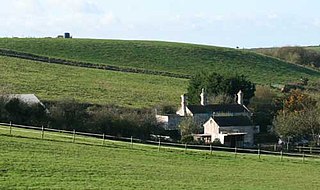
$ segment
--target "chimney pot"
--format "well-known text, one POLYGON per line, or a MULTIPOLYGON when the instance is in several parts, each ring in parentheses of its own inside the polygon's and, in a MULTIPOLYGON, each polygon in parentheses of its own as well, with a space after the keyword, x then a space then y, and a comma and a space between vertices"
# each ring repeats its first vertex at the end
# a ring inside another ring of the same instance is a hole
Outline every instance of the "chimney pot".
POLYGON ((238 98, 237 101, 238 104, 243 105, 243 94, 241 90, 240 90, 237 95, 238 98))
POLYGON ((186 116, 186 112, 187 102, 187 96, 188 95, 185 94, 181 95, 181 104, 182 112, 182 116, 186 116))
POLYGON ((201 100, 200 103, 202 106, 205 106, 207 102, 206 93, 205 95, 205 90, 206 89, 202 88, 202 91, 200 95, 201 100))

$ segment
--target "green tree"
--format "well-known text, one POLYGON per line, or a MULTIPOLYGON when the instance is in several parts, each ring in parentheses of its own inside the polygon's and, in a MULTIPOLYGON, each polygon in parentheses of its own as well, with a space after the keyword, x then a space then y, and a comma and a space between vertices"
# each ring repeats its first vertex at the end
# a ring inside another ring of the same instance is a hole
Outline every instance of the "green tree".
POLYGON ((300 122, 303 129, 304 134, 310 135, 313 142, 315 142, 318 146, 319 144, 320 126, 320 107, 316 107, 316 108, 307 109, 303 112, 302 113, 300 118, 301 120, 300 122))
MULTIPOLYGON (((201 73, 197 73, 189 82, 188 91, 188 101, 191 103, 195 104, 199 102, 199 95, 201 91, 202 88, 206 88, 207 92, 208 91, 207 86, 209 85, 207 84, 210 78, 209 74, 208 73, 200 72, 201 73)), ((210 80, 220 80, 217 78, 222 77, 219 75, 216 75, 215 77, 210 80)), ((217 81, 216 83, 218 83, 217 81)))
POLYGON ((272 124, 274 117, 275 116, 277 111, 274 102, 277 97, 277 95, 269 88, 271 87, 263 86, 257 86, 255 93, 255 95, 251 100, 249 106, 250 110, 252 110, 254 114, 253 116, 253 120, 255 124, 260 126, 260 132, 266 133, 268 129, 267 126, 272 124))
POLYGON ((283 98, 282 105, 282 109, 278 113, 274 121, 274 125, 277 132, 279 136, 286 138, 287 137, 293 137, 293 140, 298 140, 301 138, 307 138, 315 143, 319 143, 320 127, 320 121, 319 117, 320 111, 319 105, 316 105, 316 101, 309 96, 299 91, 293 91, 287 96, 283 98))
POLYGON ((199 131, 199 129, 197 125, 194 121, 192 117, 186 117, 180 122, 179 126, 181 133, 182 136, 184 136, 198 133, 199 131))
POLYGON ((301 138, 303 135, 303 131, 301 126, 300 125, 301 118, 301 114, 296 112, 280 112, 275 119, 273 123, 274 124, 276 133, 285 140, 289 137, 297 139, 301 138))
POLYGON ((214 72, 208 73, 201 72, 197 74, 190 80, 188 88, 188 98, 189 102, 193 104, 197 104, 200 99, 199 95, 201 92, 201 88, 205 88, 207 93, 209 97, 216 96, 220 94, 224 94, 233 97, 241 90, 244 94, 244 103, 247 105, 249 101, 254 95, 255 90, 255 86, 253 83, 246 79, 246 77, 242 75, 230 76, 229 77, 223 76, 214 72))

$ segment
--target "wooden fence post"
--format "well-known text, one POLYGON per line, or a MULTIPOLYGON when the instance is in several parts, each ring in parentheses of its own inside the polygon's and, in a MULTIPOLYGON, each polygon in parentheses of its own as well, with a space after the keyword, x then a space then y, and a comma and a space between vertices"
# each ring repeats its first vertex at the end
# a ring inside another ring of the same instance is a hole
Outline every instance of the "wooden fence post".
POLYGON ((283 150, 281 150, 280 155, 281 155, 280 160, 281 162, 283 159, 283 150))
POLYGON ((235 159, 237 156, 237 147, 235 147, 235 159))
POLYGON ((105 143, 105 134, 103 132, 103 140, 102 145, 106 144, 105 143))
POLYGON ((310 154, 312 154, 312 145, 310 148, 310 154))
POLYGON ((160 151, 161 143, 161 141, 159 137, 158 150, 159 151, 160 151))
POLYGON ((12 124, 10 120, 9 130, 9 134, 12 135, 12 124))
POLYGON ((133 147, 133 137, 131 135, 131 150, 133 147))
POLYGON ((303 157, 302 161, 304 164, 305 158, 305 153, 303 151, 303 157))
POLYGON ((41 135, 41 139, 45 138, 44 137, 44 126, 42 125, 41 135))
POLYGON ((187 150, 187 143, 185 143, 185 153, 187 150))
POLYGON ((73 144, 75 141, 75 134, 76 134, 75 130, 73 130, 73 144))
POLYGON ((258 149, 258 153, 259 161, 261 159, 261 155, 260 148, 258 149))
POLYGON ((210 143, 210 155, 212 155, 212 145, 210 143))

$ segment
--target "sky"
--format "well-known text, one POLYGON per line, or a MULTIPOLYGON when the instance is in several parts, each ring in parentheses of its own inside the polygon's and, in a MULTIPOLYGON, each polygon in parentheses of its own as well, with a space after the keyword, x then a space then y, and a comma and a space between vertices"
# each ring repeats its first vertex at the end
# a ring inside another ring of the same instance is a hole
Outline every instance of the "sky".
POLYGON ((153 40, 183 42, 228 47, 250 48, 257 47, 268 47, 302 45, 320 45, 320 0, 315 0, 0 0, 0 37, 54 37, 69 31, 74 38, 124 39, 137 40, 153 40))

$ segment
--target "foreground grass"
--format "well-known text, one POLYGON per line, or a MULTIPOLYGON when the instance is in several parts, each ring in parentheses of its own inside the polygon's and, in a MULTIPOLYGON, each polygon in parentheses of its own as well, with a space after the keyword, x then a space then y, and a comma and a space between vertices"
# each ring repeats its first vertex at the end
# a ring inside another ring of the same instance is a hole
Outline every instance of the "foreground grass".
MULTIPOLYGON (((286 159, 281 163, 278 158, 265 157, 261 160, 251 155, 243 155, 236 158, 231 154, 214 152, 212 156, 203 152, 183 151, 167 149, 161 149, 159 153, 156 147, 148 146, 139 146, 135 144, 133 150, 125 143, 106 141, 105 145, 89 145, 31 138, 24 138, 6 135, 8 131, 0 130, 0 189, 43 189, 47 188, 54 189, 317 189, 320 184, 318 177, 320 173, 318 169, 320 162, 313 160, 304 163, 291 159, 286 159)), ((22 135, 22 133, 14 131, 14 134, 22 135)))
POLYGON ((0 56, 0 87, 7 89, 11 93, 30 93, 35 94, 43 100, 57 100, 67 98, 74 98, 79 101, 84 102, 103 104, 114 104, 119 106, 134 107, 149 107, 165 103, 170 103, 175 104, 179 103, 179 97, 185 91, 187 84, 187 80, 160 76, 140 74, 125 73, 74 67, 61 65, 49 64, 38 62, 0 56))
POLYGON ((99 40, 89 39, 42 39, 0 38, 0 48, 3 48, 53 57, 97 63, 153 70, 167 71, 175 73, 188 74, 192 75, 199 71, 208 70, 214 71, 224 75, 237 74, 244 74, 254 82, 263 84, 276 83, 282 83, 296 81, 302 77, 306 77, 312 80, 320 77, 320 72, 315 71, 284 62, 273 58, 246 51, 210 46, 176 43, 148 41, 99 40))

